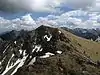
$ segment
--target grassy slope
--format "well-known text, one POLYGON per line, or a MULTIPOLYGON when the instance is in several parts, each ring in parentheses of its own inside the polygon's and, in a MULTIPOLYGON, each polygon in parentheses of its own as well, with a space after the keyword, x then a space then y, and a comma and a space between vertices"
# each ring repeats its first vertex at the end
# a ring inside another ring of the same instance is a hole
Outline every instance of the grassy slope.
POLYGON ((77 49, 83 53, 84 53, 88 56, 95 61, 100 60, 100 43, 99 43, 89 40, 79 37, 76 36, 71 33, 67 32, 66 31, 61 29, 62 33, 63 31, 65 35, 71 39, 74 46, 76 46, 77 49), (79 44, 82 46, 77 45, 79 44))

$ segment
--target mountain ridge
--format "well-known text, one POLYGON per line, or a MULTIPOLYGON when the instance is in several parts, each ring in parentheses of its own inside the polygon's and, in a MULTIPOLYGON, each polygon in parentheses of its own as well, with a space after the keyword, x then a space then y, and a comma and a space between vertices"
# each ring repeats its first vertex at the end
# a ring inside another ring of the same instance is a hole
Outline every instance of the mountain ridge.
POLYGON ((99 41, 100 33, 100 29, 99 28, 97 29, 87 29, 79 28, 71 29, 64 27, 62 27, 63 29, 72 33, 75 35, 76 35, 83 38, 95 41, 99 42, 100 40, 99 41))
MULTIPOLYGON (((80 49, 84 48, 85 49, 82 43, 81 43, 78 39, 76 43, 75 41, 77 37, 70 33, 71 32, 66 32, 65 30, 56 28, 52 28, 47 26, 43 26, 43 25, 37 28, 37 29, 32 31, 24 32, 24 35, 23 35, 12 40, 11 39, 7 41, 1 41, 0 50, 0 71, 1 75, 87 75, 99 75, 99 60, 98 62, 94 61, 94 59, 90 56, 89 58, 87 54, 86 55, 84 51, 85 50, 81 50, 83 51, 82 53, 80 49), (73 36, 73 40, 72 38, 73 36)), ((86 50, 88 50, 87 48, 86 50)), ((85 52, 87 53, 87 51, 85 52)))

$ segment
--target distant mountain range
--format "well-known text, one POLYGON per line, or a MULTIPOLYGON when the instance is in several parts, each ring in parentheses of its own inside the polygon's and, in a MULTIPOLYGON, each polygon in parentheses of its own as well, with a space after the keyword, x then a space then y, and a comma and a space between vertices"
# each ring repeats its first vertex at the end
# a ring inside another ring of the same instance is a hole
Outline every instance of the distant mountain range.
POLYGON ((85 29, 79 28, 71 29, 64 27, 62 27, 63 29, 72 33, 75 35, 76 35, 80 37, 84 38, 95 41, 100 41, 100 29, 99 28, 95 29, 85 29))

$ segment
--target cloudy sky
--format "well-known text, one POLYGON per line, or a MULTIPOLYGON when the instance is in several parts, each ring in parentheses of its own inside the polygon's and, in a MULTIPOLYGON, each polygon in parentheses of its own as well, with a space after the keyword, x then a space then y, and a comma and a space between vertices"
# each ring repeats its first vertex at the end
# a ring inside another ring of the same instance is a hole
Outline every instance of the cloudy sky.
POLYGON ((3 32, 16 29, 17 30, 25 29, 30 30, 39 26, 42 24, 48 25, 59 26, 64 26, 72 28, 99 28, 100 26, 100 0, 0 0, 0 33, 3 32))

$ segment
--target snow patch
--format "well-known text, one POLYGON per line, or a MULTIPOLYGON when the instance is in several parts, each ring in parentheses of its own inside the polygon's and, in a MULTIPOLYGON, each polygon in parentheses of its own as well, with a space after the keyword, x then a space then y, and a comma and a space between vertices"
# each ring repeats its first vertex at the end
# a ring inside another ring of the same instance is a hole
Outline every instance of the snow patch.
POLYGON ((98 38, 94 41, 100 42, 100 36, 98 36, 98 38))
POLYGON ((49 38, 48 35, 45 35, 44 38, 45 39, 46 37, 47 41, 50 41, 52 37, 51 33, 49 38))
POLYGON ((40 49, 40 53, 42 50, 44 49, 40 49))
POLYGON ((0 71, 2 67, 2 65, 1 67, 2 63, 1 61, 0 64, 0 71))
POLYGON ((3 52, 4 54, 6 51, 9 47, 9 44, 3 52))
POLYGON ((34 65, 32 64, 36 61, 36 57, 35 57, 30 61, 29 65, 34 65))
MULTIPOLYGON (((9 70, 15 66, 14 64, 14 66, 10 65, 11 60, 14 56, 14 54, 12 54, 12 55, 8 62, 5 70, 1 75, 5 75, 9 70)), ((16 63, 15 62, 15 64, 16 64, 16 63)))
POLYGON ((1 66, 2 62, 0 62, 0 64, 1 66))
POLYGON ((26 50, 24 50, 23 55, 24 56, 26 56, 26 50))
POLYGON ((32 56, 29 57, 32 58, 32 56))
POLYGON ((14 41, 14 45, 15 44, 18 42, 14 41))
POLYGON ((60 31, 59 31, 58 30, 59 34, 63 33, 60 31))
POLYGON ((32 51, 32 54, 35 50, 37 52, 41 51, 41 45, 35 45, 35 47, 32 51))
POLYGON ((61 54, 63 52, 61 51, 57 51, 58 54, 61 54))
POLYGON ((9 60, 5 70, 1 75, 5 75, 7 72, 18 64, 18 65, 14 71, 13 71, 11 75, 14 75, 12 74, 16 73, 17 70, 24 65, 24 63, 26 60, 28 56, 29 55, 25 56, 26 55, 26 51, 24 51, 23 54, 24 57, 22 59, 18 59, 14 64, 12 63, 11 62, 11 61, 14 56, 14 54, 12 54, 11 58, 9 60), (11 64, 10 65, 10 63, 11 63, 11 64))
POLYGON ((35 52, 38 52, 40 50, 41 46, 39 45, 36 46, 37 51, 35 52))
POLYGON ((23 44, 20 45, 23 46, 23 44))
POLYGON ((15 70, 13 71, 11 75, 14 75, 17 71, 18 69, 24 65, 24 63, 26 60, 28 56, 28 55, 24 57, 20 60, 19 58, 16 62, 19 63, 15 70))
POLYGON ((21 55, 23 51, 20 49, 19 51, 21 55))
POLYGON ((4 61, 6 57, 6 55, 2 60, 3 63, 4 61))
POLYGON ((40 58, 45 58, 55 55, 52 53, 48 52, 47 54, 46 52, 44 56, 40 56, 40 58))
POLYGON ((83 30, 82 33, 87 33, 87 31, 85 30, 83 30))

